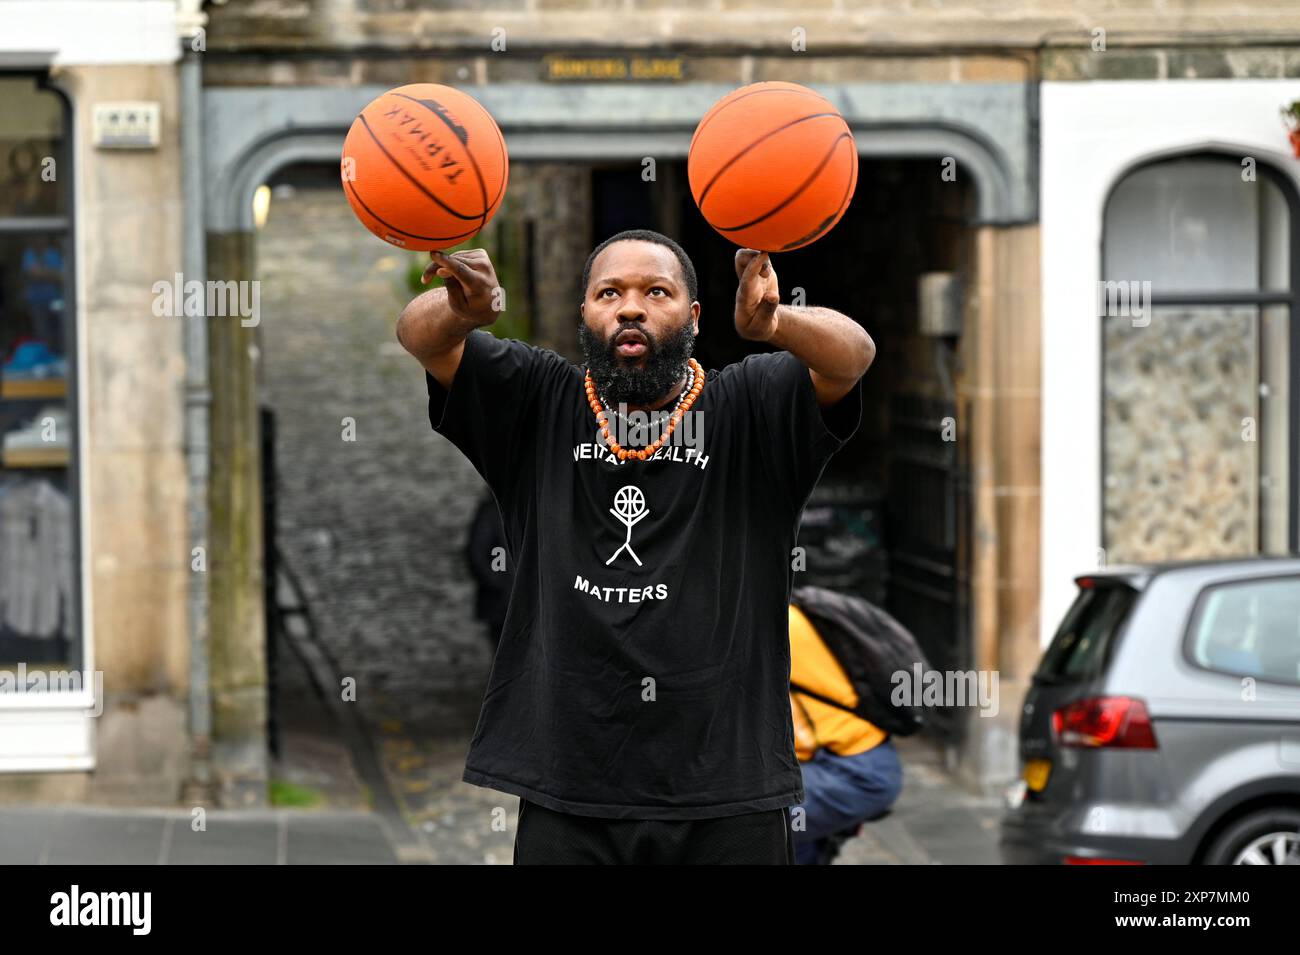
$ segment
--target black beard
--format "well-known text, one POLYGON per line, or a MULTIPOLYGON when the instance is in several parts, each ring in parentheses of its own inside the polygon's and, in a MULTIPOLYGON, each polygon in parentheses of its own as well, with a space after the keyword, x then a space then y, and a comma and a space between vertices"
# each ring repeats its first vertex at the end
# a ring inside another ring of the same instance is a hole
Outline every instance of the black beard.
POLYGON ((623 404, 641 406, 654 405, 685 377, 688 358, 692 355, 695 336, 692 325, 688 322, 675 334, 657 339, 639 323, 623 323, 613 330, 608 340, 600 340, 582 320, 579 324, 579 337, 588 370, 600 396, 612 405, 623 404), (619 333, 628 328, 635 328, 646 336, 648 348, 643 367, 623 363, 617 355, 613 342, 619 333))

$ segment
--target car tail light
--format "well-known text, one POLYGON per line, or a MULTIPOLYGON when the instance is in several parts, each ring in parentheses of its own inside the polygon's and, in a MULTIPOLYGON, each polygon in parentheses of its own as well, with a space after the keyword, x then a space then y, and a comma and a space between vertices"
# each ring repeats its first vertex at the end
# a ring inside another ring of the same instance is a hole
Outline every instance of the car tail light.
POLYGON ((1066 856, 1063 860, 1062 864, 1069 865, 1142 865, 1146 863, 1139 861, 1114 858, 1090 858, 1074 856, 1066 856))
POLYGON ((1061 745, 1094 748, 1129 748, 1156 749, 1157 745, 1149 714, 1143 701, 1128 697, 1095 697, 1076 701, 1054 712, 1052 719, 1053 731, 1061 745))

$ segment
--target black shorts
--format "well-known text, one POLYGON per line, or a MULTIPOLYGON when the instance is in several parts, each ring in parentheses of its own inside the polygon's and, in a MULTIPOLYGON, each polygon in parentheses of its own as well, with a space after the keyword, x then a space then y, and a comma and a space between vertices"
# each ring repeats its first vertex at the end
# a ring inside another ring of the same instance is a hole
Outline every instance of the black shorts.
POLYGON ((515 864, 735 864, 780 865, 795 864, 795 852, 788 808, 697 820, 635 820, 586 817, 551 810, 521 798, 513 858, 515 864))

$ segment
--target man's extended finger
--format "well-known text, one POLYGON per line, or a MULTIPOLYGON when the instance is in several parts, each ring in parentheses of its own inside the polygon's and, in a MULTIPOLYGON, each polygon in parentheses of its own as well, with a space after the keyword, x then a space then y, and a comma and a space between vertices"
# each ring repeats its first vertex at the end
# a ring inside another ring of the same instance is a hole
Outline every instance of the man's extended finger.
POLYGON ((742 248, 737 251, 735 263, 738 277, 743 278, 747 269, 754 259, 758 254, 756 250, 746 248, 742 248))
POLYGON ((761 295, 763 290, 763 282, 759 280, 759 273, 762 269, 761 260, 756 254, 745 267, 745 272, 741 273, 740 282, 741 289, 749 299, 756 295, 761 295))
POLYGON ((456 277, 448 276, 444 281, 449 299, 455 308, 462 311, 468 308, 468 302, 465 290, 460 281, 456 277))
MULTIPOLYGON (((440 253, 445 267, 452 269, 458 279, 470 286, 480 287, 485 285, 487 280, 485 274, 475 267, 475 263, 466 260, 467 253, 481 253, 484 264, 490 261, 482 250, 465 250, 467 251, 450 255, 440 253)), ((478 254, 472 257, 478 259, 478 254)))
POLYGON ((743 269, 740 274, 741 281, 744 282, 750 281, 754 276, 756 271, 760 266, 760 253, 753 250, 746 250, 747 254, 743 269))

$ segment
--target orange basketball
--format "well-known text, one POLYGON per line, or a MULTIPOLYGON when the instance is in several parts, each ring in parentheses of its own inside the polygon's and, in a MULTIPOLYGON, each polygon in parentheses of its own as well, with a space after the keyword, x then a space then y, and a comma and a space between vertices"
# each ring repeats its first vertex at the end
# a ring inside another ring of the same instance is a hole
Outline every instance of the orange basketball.
POLYGON ((786 251, 808 245, 828 233, 846 211, 856 185, 858 165, 856 144, 845 120, 829 101, 812 89, 788 82, 759 82, 734 91, 715 103, 697 126, 689 148, 688 177, 692 194, 704 218, 715 230, 738 245, 768 252, 786 251))
POLYGON ((508 157, 504 139, 494 119, 475 99, 452 87, 433 84, 413 84, 389 90, 366 106, 351 126, 344 143, 341 167, 343 189, 355 214, 371 232, 393 245, 420 251, 449 248, 469 238, 482 229, 500 207, 508 182, 508 157))

